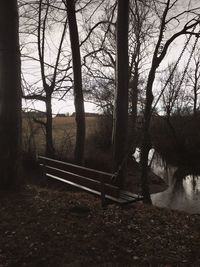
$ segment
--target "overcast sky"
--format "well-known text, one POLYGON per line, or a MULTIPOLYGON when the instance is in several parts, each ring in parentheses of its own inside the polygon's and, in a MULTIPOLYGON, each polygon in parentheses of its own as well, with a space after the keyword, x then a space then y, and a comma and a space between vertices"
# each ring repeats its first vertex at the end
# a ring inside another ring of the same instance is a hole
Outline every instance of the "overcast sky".
MULTIPOLYGON (((182 49, 185 41, 185 37, 183 36, 179 38, 169 47, 168 54, 165 59, 160 66, 160 70, 167 66, 168 63, 177 60, 178 57, 181 52, 182 49)), ((60 113, 65 113, 69 112, 70 113, 74 112, 74 106, 72 96, 67 100, 65 101, 59 100, 61 101, 53 100, 52 106, 53 110, 53 114, 60 113)), ((39 65, 36 63, 31 62, 31 65, 29 61, 28 65, 27 63, 23 63, 23 69, 27 76, 30 81, 34 79, 36 75, 40 73, 39 65)), ((186 10, 188 7, 188 5, 193 8, 200 4, 198 0, 179 0, 180 5, 179 6, 179 13, 181 10, 186 10)), ((24 101, 23 99, 23 106, 26 107, 30 108, 34 108, 45 111, 45 106, 43 102, 37 102, 32 105, 31 106, 30 101, 24 101)), ((97 112, 96 106, 90 103, 85 103, 85 111, 88 112, 97 112)), ((181 62, 180 67, 185 65, 187 61, 188 57, 188 53, 186 52, 183 57, 181 62)), ((59 31, 53 33, 55 40, 59 40, 59 31)), ((49 51, 49 58, 53 58, 53 54, 49 51)), ((67 40, 67 34, 66 36, 66 42, 67 44, 69 40, 67 40)), ((64 47, 67 47, 66 43, 64 47)), ((193 40, 194 42, 194 37, 193 40)))

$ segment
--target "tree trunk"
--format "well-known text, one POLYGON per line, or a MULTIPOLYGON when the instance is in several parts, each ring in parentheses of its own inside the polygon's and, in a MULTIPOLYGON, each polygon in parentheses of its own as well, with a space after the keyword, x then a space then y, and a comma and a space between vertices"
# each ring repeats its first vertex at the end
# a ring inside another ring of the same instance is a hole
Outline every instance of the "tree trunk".
MULTIPOLYGON (((133 138, 132 139, 134 138, 135 130, 136 121, 137 117, 137 112, 138 94, 138 85, 139 79, 138 64, 137 64, 134 69, 134 76, 131 85, 131 126, 132 134, 133 138)), ((131 140, 131 144, 133 141, 134 140, 131 140)))
MULTIPOLYGON (((127 151, 128 127, 128 77, 128 63, 128 34, 129 12, 129 0, 118 0, 117 28, 117 48, 116 71, 116 82, 115 103, 113 121, 113 165, 114 171, 117 171, 119 167, 122 163, 127 151)), ((120 172, 119 177, 119 185, 123 187, 123 182, 126 171, 125 163, 120 172)))
POLYGON ((193 116, 196 117, 197 115, 197 107, 198 93, 198 86, 197 82, 198 80, 197 76, 197 72, 195 69, 195 81, 193 90, 194 94, 193 110, 193 116))
POLYGON ((143 136, 141 150, 141 154, 140 161, 142 174, 141 175, 141 182, 142 194, 144 198, 144 202, 148 204, 152 203, 150 195, 149 189, 148 160, 149 151, 151 148, 151 141, 149 129, 150 127, 153 98, 152 90, 153 84, 155 78, 155 74, 156 68, 153 68, 153 65, 152 68, 149 74, 146 91, 146 101, 144 115, 143 136))
POLYGON ((18 15, 17 0, 1 0, 0 3, 0 189, 15 189, 20 185, 21 179, 20 171, 21 169, 21 69, 19 45, 18 28, 18 15))
POLYGON ((46 107, 46 156, 49 157, 54 158, 55 156, 55 151, 53 143, 52 124, 52 111, 51 98, 51 94, 48 94, 47 92, 46 99, 46 103, 45 101, 46 107))
POLYGON ((79 44, 78 28, 77 25, 75 11, 75 5, 74 0, 66 0, 67 8, 67 13, 69 25, 70 39, 71 43, 72 57, 73 66, 74 86, 74 98, 75 108, 76 130, 76 140, 74 156, 75 160, 76 163, 82 165, 84 162, 84 157, 85 135, 85 120, 84 103, 82 87, 82 81, 81 60, 79 44))

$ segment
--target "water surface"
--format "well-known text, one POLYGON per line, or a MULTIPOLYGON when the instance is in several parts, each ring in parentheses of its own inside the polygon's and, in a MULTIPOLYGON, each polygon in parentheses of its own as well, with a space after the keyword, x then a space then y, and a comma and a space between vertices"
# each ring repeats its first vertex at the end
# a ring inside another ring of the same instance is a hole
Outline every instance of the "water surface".
POLYGON ((200 213, 200 176, 188 175, 177 181, 174 174, 178 169, 178 167, 167 165, 161 158, 157 153, 153 158, 152 165, 152 170, 163 179, 170 186, 167 190, 163 192, 154 194, 151 195, 152 201, 155 206, 164 207, 181 210, 191 213, 200 213))

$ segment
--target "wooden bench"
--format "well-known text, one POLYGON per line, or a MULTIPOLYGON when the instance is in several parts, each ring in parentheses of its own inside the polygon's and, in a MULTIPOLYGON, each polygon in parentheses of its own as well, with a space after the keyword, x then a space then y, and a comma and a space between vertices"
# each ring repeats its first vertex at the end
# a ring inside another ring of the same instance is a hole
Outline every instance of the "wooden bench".
POLYGON ((102 206, 106 205, 106 199, 113 201, 117 203, 122 204, 130 203, 142 200, 142 197, 127 191, 120 190, 120 189, 115 183, 114 175, 110 173, 100 171, 93 169, 80 166, 73 164, 60 161, 45 157, 39 155, 38 159, 39 165, 43 167, 43 171, 47 177, 52 178, 84 190, 99 196, 101 197, 102 206))

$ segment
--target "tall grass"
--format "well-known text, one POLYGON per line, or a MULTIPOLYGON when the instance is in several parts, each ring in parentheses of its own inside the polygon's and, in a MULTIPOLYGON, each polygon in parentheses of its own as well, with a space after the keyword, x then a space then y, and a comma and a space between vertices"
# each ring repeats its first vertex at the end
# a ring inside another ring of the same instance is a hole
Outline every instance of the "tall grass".
MULTIPOLYGON (((111 160, 110 155, 108 160, 108 153, 110 146, 111 135, 112 121, 106 118, 102 117, 86 117, 86 141, 85 152, 86 164, 91 167, 96 167, 104 170, 109 168, 104 166, 111 160)), ((54 117, 53 120, 53 140, 56 152, 56 157, 59 159, 73 161, 73 156, 76 133, 76 126, 74 117, 54 117)), ((44 155, 45 151, 45 132, 43 128, 40 124, 36 123, 28 118, 23 118, 23 149, 26 154, 37 154, 44 155)))

